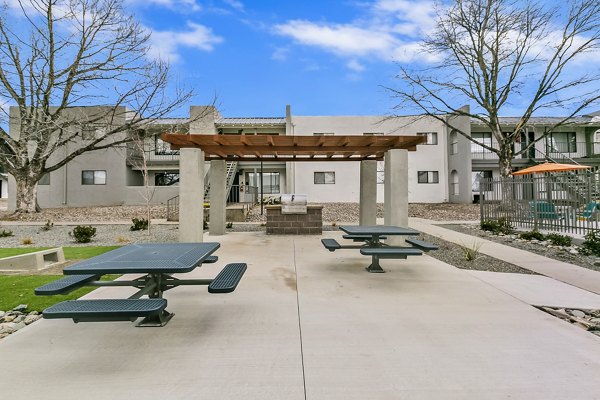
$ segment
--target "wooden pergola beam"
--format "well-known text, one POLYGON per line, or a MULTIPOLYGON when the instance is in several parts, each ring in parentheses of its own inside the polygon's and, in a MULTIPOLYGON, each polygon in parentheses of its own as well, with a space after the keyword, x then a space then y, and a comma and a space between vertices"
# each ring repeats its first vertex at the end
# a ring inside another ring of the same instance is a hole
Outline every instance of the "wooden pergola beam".
POLYGON ((381 159, 386 151, 393 149, 403 149, 414 151, 417 145, 425 142, 426 138, 422 136, 400 136, 396 135, 382 136, 283 136, 277 135, 207 135, 173 134, 162 134, 161 139, 171 144, 171 149, 192 148, 200 148, 205 152, 207 160, 263 161, 267 160, 278 161, 350 161, 368 159, 381 159))

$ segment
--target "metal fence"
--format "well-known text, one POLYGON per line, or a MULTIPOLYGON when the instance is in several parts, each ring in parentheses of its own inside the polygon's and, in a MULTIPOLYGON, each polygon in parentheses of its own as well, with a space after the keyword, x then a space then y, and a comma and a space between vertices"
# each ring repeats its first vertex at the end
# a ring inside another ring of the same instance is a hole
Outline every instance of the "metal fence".
POLYGON ((479 188, 480 192, 481 221, 496 220, 503 218, 508 219, 514 228, 522 230, 534 230, 569 233, 583 235, 590 231, 600 229, 600 175, 598 171, 580 173, 569 172, 565 173, 553 173, 519 176, 503 179, 481 179, 479 188))

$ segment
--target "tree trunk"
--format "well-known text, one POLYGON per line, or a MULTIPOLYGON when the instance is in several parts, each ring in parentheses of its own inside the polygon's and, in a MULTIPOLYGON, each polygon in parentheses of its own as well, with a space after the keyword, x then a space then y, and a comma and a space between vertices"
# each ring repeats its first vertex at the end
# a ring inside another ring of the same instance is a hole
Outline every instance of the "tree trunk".
POLYGON ((37 201, 37 180, 25 174, 20 175, 15 173, 16 187, 16 208, 15 213, 33 213, 41 211, 37 201))
POLYGON ((507 178, 511 176, 512 170, 512 163, 513 153, 510 142, 509 143, 501 145, 499 156, 499 171, 502 178, 507 178))

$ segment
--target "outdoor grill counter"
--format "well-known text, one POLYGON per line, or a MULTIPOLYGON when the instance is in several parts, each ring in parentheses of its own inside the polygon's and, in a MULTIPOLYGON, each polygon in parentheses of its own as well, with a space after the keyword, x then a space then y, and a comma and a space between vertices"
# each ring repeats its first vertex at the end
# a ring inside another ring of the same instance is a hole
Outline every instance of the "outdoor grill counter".
POLYGON ((303 194, 283 194, 281 197, 281 205, 266 205, 267 217, 267 234, 286 234, 303 235, 322 234, 322 205, 308 205, 307 196, 303 194))
POLYGON ((282 194, 281 199, 281 214, 307 214, 307 195, 301 194, 282 194))

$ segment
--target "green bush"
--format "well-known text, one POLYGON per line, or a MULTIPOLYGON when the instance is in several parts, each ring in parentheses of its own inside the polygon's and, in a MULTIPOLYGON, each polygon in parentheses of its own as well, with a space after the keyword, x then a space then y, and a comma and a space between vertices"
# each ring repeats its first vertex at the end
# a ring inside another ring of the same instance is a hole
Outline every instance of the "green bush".
POLYGON ((553 245, 558 246, 564 246, 566 247, 571 246, 572 242, 572 238, 569 236, 563 235, 556 233, 551 233, 547 235, 546 236, 546 240, 549 240, 553 245))
POLYGON ((12 231, 8 230, 1 229, 3 230, 1 231, 0 232, 0 237, 9 237, 14 236, 14 233, 12 231))
POLYGON ((86 243, 90 242, 92 238, 96 235, 96 228, 91 226, 82 226, 78 225, 68 234, 73 237, 74 237, 75 241, 79 243, 86 243))
POLYGON ((130 228, 131 231, 147 230, 148 228, 149 221, 148 220, 143 218, 139 219, 137 218, 133 218, 132 221, 133 225, 130 228))
POLYGON ((597 231, 592 231, 585 235, 585 240, 581 246, 581 253, 586 254, 584 255, 589 255, 594 254, 592 255, 600 256, 600 237, 597 231))
POLYGON ((543 234, 536 230, 533 230, 529 232, 524 232, 519 235, 520 238, 526 240, 537 240, 541 241, 545 238, 543 234))
POLYGON ((41 228, 42 231, 48 231, 52 229, 54 225, 50 220, 47 220, 47 222, 41 228))
POLYGON ((482 230, 491 232, 495 234, 510 234, 514 232, 514 230, 510 222, 507 218, 500 218, 497 220, 488 220, 482 221, 480 225, 482 230))

